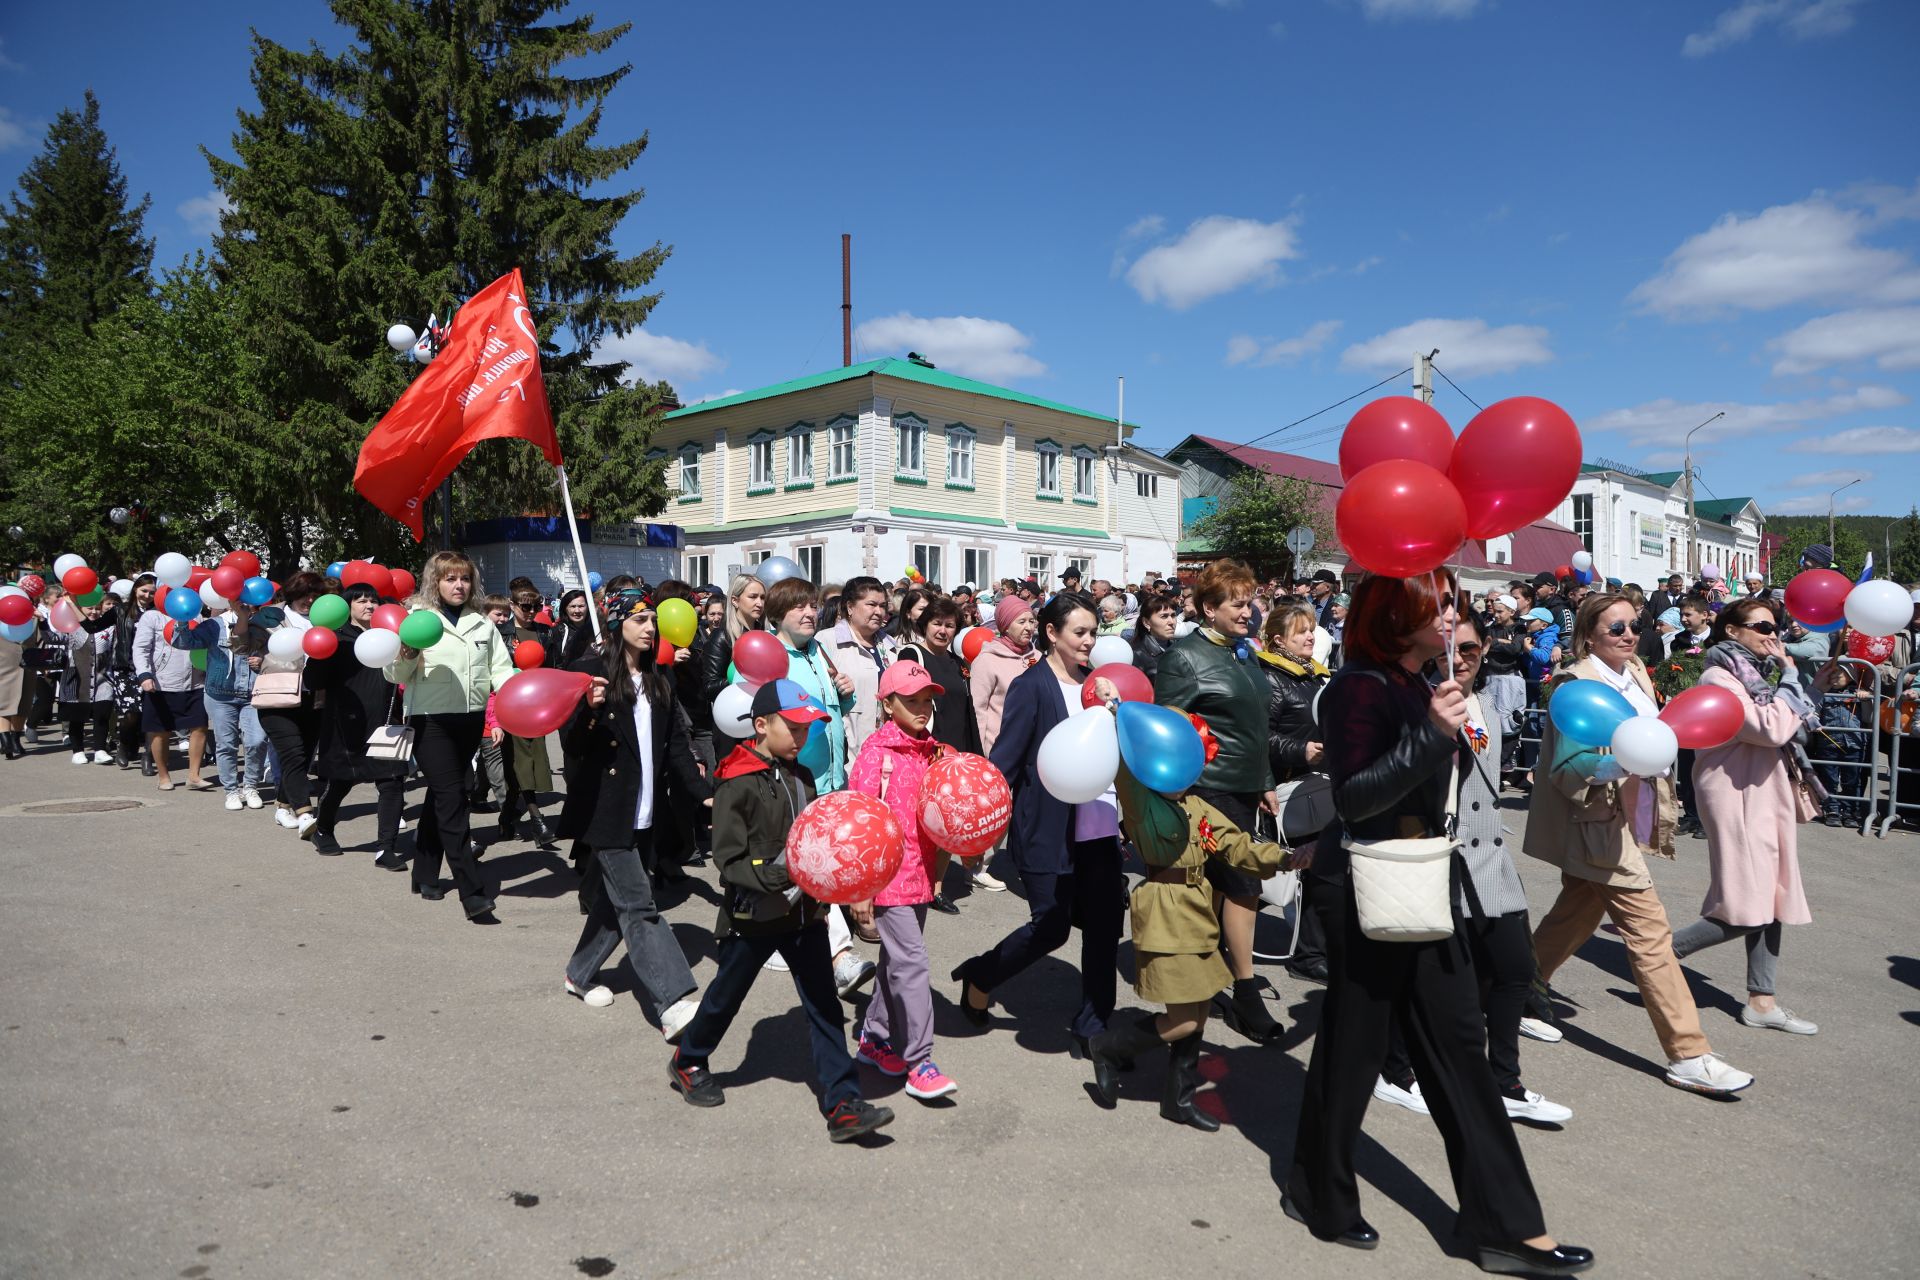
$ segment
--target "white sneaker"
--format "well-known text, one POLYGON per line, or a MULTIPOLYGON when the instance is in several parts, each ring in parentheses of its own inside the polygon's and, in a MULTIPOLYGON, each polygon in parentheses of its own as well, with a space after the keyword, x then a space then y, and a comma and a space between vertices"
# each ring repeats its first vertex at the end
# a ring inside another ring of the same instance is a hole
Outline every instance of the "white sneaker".
POLYGON ((762 969, 775 972, 789 972, 790 967, 784 957, 777 951, 772 953, 764 964, 762 969))
POLYGON ((1560 1043, 1564 1038, 1564 1034, 1560 1029, 1545 1021, 1530 1017, 1523 1017, 1519 1023, 1519 1033, 1531 1039, 1546 1043, 1560 1043))
POLYGON ((403 817, 398 820, 397 831, 401 832, 405 832, 410 829, 408 820, 403 817))
POLYGON ((230 791, 225 794, 224 807, 226 811, 240 811, 243 807, 243 801, 239 792, 230 791))
POLYGON ((834 966, 834 977, 839 996, 844 1000, 871 981, 877 971, 874 963, 856 956, 849 952, 843 954, 834 966))
POLYGON ((1572 1118, 1572 1109, 1548 1100, 1538 1093, 1522 1088, 1522 1097, 1517 1099, 1503 1093, 1503 1099, 1509 1119, 1521 1119, 1550 1124, 1564 1124, 1572 1118))
POLYGON ((264 803, 255 787, 242 787, 241 796, 246 808, 252 810, 262 809, 264 803))
POLYGON ((699 1006, 697 1001, 689 998, 682 998, 661 1013, 661 1028, 665 1041, 670 1044, 677 1044, 682 1033, 697 1011, 699 1006))
POLYGON ((301 840, 310 840, 312 832, 317 825, 317 816, 311 812, 297 815, 295 828, 301 840))
POLYGON ((95 765, 111 765, 115 763, 113 756, 110 752, 103 750, 93 752, 92 761, 95 765))
POLYGON ((77 765, 84 765, 88 764, 90 759, 88 755, 85 751, 76 751, 71 758, 71 763, 77 765))
POLYGON ((597 985, 584 989, 578 986, 569 977, 564 979, 564 987, 566 992, 579 998, 589 1007, 608 1007, 614 1002, 614 996, 610 989, 603 985, 597 985))
POLYGON ((1671 1062, 1665 1074, 1666 1082, 1675 1087, 1711 1096, 1726 1096, 1750 1086, 1755 1078, 1750 1074, 1732 1067, 1713 1054, 1709 1053, 1697 1057, 1671 1062))
POLYGON ((1749 1004, 1743 1006, 1739 1019, 1744 1026, 1760 1029, 1775 1029, 1798 1035, 1815 1035, 1818 1030, 1817 1024, 1799 1017, 1790 1011, 1778 1006, 1766 1013, 1760 1013, 1749 1004))
POLYGON ((1373 1091, 1374 1099, 1399 1106, 1420 1115, 1430 1115, 1430 1109, 1422 1096, 1419 1083, 1415 1081, 1409 1088, 1404 1089, 1392 1083, 1382 1076, 1377 1078, 1373 1091))
POLYGON ((277 824, 288 829, 297 829, 299 825, 298 820, 290 809, 280 806, 276 806, 274 819, 277 824))
POLYGON ((1004 892, 1007 887, 1005 883, 983 868, 973 873, 972 878, 973 884, 983 890, 994 892, 1004 892))

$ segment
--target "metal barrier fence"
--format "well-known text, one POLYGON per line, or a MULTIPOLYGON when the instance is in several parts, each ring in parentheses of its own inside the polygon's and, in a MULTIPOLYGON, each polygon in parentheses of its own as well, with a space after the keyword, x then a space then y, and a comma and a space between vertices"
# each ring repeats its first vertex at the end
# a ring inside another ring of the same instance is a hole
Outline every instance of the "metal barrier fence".
MULTIPOLYGON (((1903 812, 1920 820, 1920 708, 1917 708, 1911 731, 1886 734, 1888 749, 1886 816, 1881 820, 1878 834, 1884 837, 1903 812), (1909 789, 1909 799, 1901 799, 1901 783, 1907 777, 1916 781, 1909 789)), ((1905 689, 1920 684, 1920 661, 1899 670, 1891 688, 1883 691, 1890 698, 1896 699, 1894 729, 1900 729, 1898 696, 1905 689)))

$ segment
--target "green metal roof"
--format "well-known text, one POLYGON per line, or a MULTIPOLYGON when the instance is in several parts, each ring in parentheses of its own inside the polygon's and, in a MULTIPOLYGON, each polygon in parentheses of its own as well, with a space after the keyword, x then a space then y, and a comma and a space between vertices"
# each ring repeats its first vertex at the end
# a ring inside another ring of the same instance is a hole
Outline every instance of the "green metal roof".
POLYGON ((880 375, 942 388, 985 396, 1105 422, 1114 421, 1110 415, 1094 412, 960 376, 905 359, 884 358, 846 367, 835 368, 789 381, 683 407, 666 414, 667 419, 675 419, 865 377, 880 375))
POLYGON ((1682 478, 1683 473, 1679 470, 1650 473, 1646 473, 1641 477, 1649 483, 1666 488, 1670 488, 1682 478))
POLYGON ((1729 523, 1753 500, 1747 496, 1726 499, 1696 500, 1695 508, 1699 516, 1724 524, 1729 523))

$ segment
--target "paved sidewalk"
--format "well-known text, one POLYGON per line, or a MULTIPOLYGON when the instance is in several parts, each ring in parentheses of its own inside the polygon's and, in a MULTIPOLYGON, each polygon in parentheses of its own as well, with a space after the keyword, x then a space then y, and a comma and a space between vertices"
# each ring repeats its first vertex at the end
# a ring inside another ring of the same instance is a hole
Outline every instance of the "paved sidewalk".
MULTIPOLYGON (((262 813, 225 813, 217 794, 159 793, 135 772, 75 766, 49 746, 0 770, 0 1276, 19 1277, 824 1277, 1366 1276, 1371 1280, 1479 1274, 1443 1252, 1452 1206, 1443 1148, 1429 1121, 1387 1106, 1370 1111, 1360 1162, 1367 1212, 1385 1239, 1370 1257, 1317 1243, 1279 1213, 1274 1172, 1287 1162, 1318 989, 1276 976, 1290 1033, 1283 1048, 1259 1048, 1211 1026, 1205 1064, 1230 1125, 1214 1136, 1169 1126, 1156 1113, 1162 1059, 1148 1054, 1114 1114, 1095 1108, 1063 1028, 1075 991, 1071 949, 1004 989, 990 1033, 967 1029, 944 973, 1023 917, 1016 894, 974 894, 958 918, 931 916, 940 1064, 961 1086, 950 1106, 924 1107, 869 1072, 869 1088, 900 1113, 875 1150, 829 1145, 810 1093, 803 1025, 786 975, 766 973, 714 1063, 729 1099, 713 1112, 688 1108, 666 1086, 667 1049, 640 1013, 624 963, 604 976, 622 997, 599 1011, 561 995, 562 968, 580 923, 564 858, 512 841, 488 853, 487 874, 504 879, 497 927, 466 924, 454 898, 427 905, 371 862, 373 790, 357 791, 340 829, 347 856, 322 859, 262 813), (19 807, 91 797, 139 804, 109 812, 25 817, 19 807)), ((1919 841, 1907 834, 1880 840, 1803 827, 1803 865, 1816 923, 1789 931, 1780 969, 1783 1001, 1823 1026, 1811 1040, 1739 1027, 1743 950, 1720 947, 1689 963, 1714 1047, 1760 1080, 1741 1100, 1717 1103, 1667 1088, 1617 940, 1600 934, 1556 983, 1578 1006, 1563 1045, 1522 1044, 1528 1083, 1577 1113, 1566 1131, 1522 1130, 1521 1139, 1555 1234, 1599 1251, 1601 1276, 1865 1278, 1913 1275, 1920 1225, 1912 1204, 1920 1126, 1908 1065, 1920 1043, 1919 841)), ((1705 844, 1691 840, 1656 876, 1677 925, 1693 918, 1705 881, 1705 844)), ((713 891, 702 881, 670 915, 703 983, 712 975, 713 891)), ((1533 862, 1521 867, 1537 914, 1552 900, 1554 877, 1533 862)))

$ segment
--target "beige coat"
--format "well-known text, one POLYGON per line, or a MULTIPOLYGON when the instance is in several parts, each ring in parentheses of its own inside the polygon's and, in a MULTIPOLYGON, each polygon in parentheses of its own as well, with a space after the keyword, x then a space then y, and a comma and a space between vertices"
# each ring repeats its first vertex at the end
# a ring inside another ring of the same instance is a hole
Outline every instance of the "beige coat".
MULTIPOLYGON (((1648 854, 1671 859, 1678 808, 1672 783, 1666 778, 1644 779, 1631 777, 1620 782, 1595 785, 1587 781, 1597 759, 1611 753, 1604 748, 1590 749, 1561 739, 1549 716, 1545 724, 1523 849, 1526 854, 1560 868, 1565 874, 1622 889, 1648 889, 1653 883, 1646 859, 1648 854), (1654 825, 1651 845, 1640 845, 1633 836, 1629 818, 1640 801, 1641 788, 1654 788, 1654 825)), ((1629 658, 1631 673, 1652 701, 1654 692, 1641 660, 1629 658)), ((1599 677, 1586 674, 1584 661, 1557 676, 1551 687, 1556 689, 1570 680, 1599 677)))

